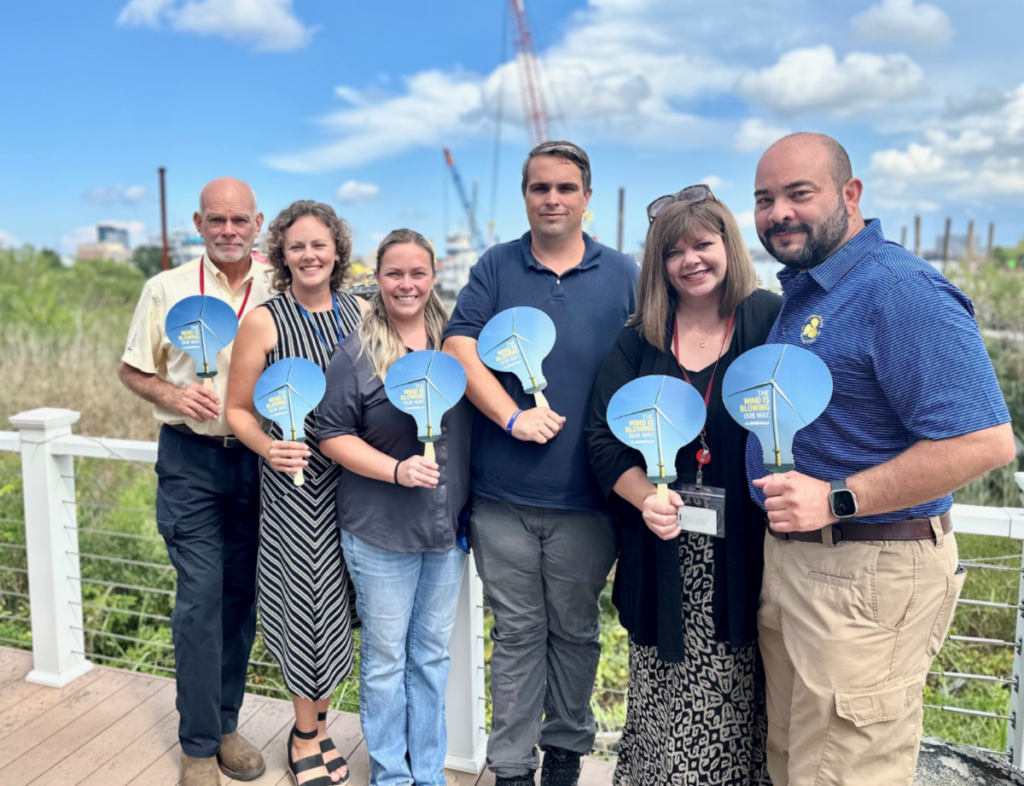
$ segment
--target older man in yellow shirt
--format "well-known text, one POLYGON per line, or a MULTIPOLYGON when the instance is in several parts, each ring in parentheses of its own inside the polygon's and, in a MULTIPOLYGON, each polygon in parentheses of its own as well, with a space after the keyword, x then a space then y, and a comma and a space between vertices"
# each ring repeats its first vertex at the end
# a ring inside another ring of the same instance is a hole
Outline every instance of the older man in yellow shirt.
POLYGON ((231 345, 219 352, 213 390, 206 388, 196 374, 194 360, 170 343, 164 327, 167 312, 185 297, 203 294, 226 301, 240 317, 270 297, 270 269, 252 259, 252 248, 263 223, 252 188, 237 179, 223 177, 204 186, 194 223, 205 244, 205 256, 157 275, 146 283, 134 316, 119 372, 120 381, 133 393, 152 403, 159 424, 157 524, 177 573, 177 592, 172 621, 177 677, 182 786, 220 786, 220 770, 236 780, 253 780, 263 774, 265 766, 260 752, 237 733, 237 719, 244 695, 248 659, 255 634, 255 585, 259 505, 258 458, 229 433, 222 403, 230 370, 231 345))

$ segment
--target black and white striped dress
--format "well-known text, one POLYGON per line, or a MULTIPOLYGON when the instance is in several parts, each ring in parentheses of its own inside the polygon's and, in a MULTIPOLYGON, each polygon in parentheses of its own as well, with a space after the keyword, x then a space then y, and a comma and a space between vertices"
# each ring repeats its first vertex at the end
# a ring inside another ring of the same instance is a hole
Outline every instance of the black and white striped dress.
MULTIPOLYGON (((354 595, 343 556, 337 524, 335 492, 342 468, 319 452, 315 411, 304 421, 309 453, 304 485, 296 487, 290 474, 276 472, 261 459, 261 509, 257 591, 264 645, 279 661, 287 689, 294 695, 315 701, 330 696, 353 666, 352 614, 354 595)), ((272 312, 279 340, 266 359, 266 367, 285 357, 304 357, 326 370, 334 346, 358 325, 362 315, 354 297, 337 292, 341 317, 340 335, 334 310, 309 315, 331 348, 330 352, 286 292, 262 304, 272 312)), ((281 428, 275 422, 268 432, 273 439, 282 440, 281 428)))

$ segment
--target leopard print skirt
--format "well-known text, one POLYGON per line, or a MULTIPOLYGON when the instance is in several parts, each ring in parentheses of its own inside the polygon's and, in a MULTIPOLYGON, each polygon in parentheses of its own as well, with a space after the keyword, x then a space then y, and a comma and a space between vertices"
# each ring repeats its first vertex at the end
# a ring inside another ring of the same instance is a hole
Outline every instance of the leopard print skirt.
POLYGON ((659 659, 656 647, 639 646, 630 640, 627 716, 613 780, 615 786, 682 786, 710 784, 721 786, 761 786, 771 784, 765 768, 765 745, 767 729, 763 679, 756 642, 735 650, 726 643, 715 642, 712 614, 713 550, 711 537, 683 532, 679 538, 683 622, 686 658, 683 663, 668 663, 659 659))

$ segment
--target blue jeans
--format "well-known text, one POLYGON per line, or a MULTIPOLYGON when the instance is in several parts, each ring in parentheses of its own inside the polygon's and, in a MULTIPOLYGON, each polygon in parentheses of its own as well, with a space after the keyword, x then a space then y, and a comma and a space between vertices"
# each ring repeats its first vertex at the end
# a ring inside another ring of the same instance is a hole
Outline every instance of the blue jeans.
POLYGON ((374 547, 345 531, 341 535, 344 554, 356 592, 357 611, 362 623, 360 658, 360 719, 371 763, 370 786, 443 786, 447 741, 444 700, 450 661, 448 647, 454 623, 459 592, 467 555, 459 549, 438 553, 396 553, 374 547))

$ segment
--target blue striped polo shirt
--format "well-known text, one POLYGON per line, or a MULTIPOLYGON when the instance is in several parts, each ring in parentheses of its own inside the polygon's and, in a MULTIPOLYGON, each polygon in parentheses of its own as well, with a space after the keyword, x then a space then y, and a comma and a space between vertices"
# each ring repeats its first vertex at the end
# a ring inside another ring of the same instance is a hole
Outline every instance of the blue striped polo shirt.
MULTIPOLYGON (((918 441, 951 438, 1009 422, 1009 414, 980 334, 971 301, 929 264, 899 245, 885 240, 879 220, 870 220, 865 228, 825 262, 806 272, 787 268, 778 274, 785 294, 782 308, 766 343, 788 343, 812 351, 824 361, 832 374, 834 389, 829 406, 817 420, 797 433, 794 443, 795 470, 824 481, 843 479, 895 458, 918 441)), ((927 503, 862 520, 883 523, 942 514, 952 506, 952 494, 927 503)), ((746 460, 748 479, 766 476, 759 440, 752 433, 748 440, 746 460)), ((764 492, 750 485, 752 498, 764 508, 764 492)))

